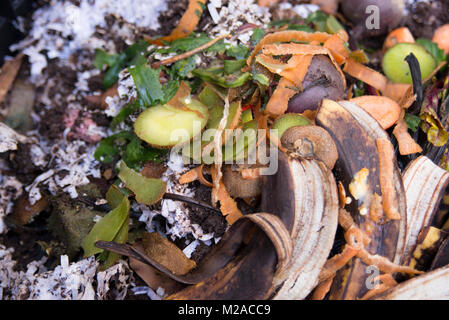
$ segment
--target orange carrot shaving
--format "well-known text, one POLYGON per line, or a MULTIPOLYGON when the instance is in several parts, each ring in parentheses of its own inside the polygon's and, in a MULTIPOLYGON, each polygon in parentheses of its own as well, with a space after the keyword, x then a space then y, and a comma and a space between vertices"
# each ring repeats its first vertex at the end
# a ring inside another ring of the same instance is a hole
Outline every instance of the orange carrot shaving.
MULTIPOLYGON (((225 187, 223 181, 219 180, 219 186, 217 190, 214 183, 213 190, 213 194, 215 191, 216 197, 220 204, 220 210, 225 217, 229 225, 231 225, 242 216, 241 212, 238 208, 236 203, 231 197, 225 187)), ((217 179, 217 168, 213 167, 211 171, 213 180, 217 179)))
POLYGON ((380 282, 382 283, 376 285, 374 288, 369 290, 361 299, 362 300, 366 300, 370 299, 375 296, 378 295, 395 286, 398 284, 391 274, 384 274, 382 275, 378 275, 380 276, 374 278, 374 282, 380 282))
POLYGON ((415 41, 414 37, 410 31, 407 27, 402 27, 394 30, 389 33, 384 42, 383 49, 387 50, 395 45, 399 43, 414 43, 415 41))
POLYGON ((336 276, 332 276, 327 279, 323 281, 315 288, 311 298, 311 300, 323 300, 330 289, 333 282, 333 280, 335 277, 336 276))
POLYGON ((307 73, 309 67, 311 63, 313 56, 311 55, 295 55, 291 58, 299 61, 299 62, 295 68, 289 68, 284 70, 280 72, 280 75, 286 79, 287 79, 292 82, 299 88, 302 90, 302 83, 307 73))
POLYGON ((295 55, 300 54, 298 55, 311 54, 329 54, 329 50, 323 46, 298 43, 283 43, 279 44, 267 44, 262 47, 262 53, 265 54, 278 56, 276 55, 288 55, 290 54, 295 55))
POLYGON ((346 265, 354 256, 356 256, 360 249, 358 249, 346 244, 344 247, 342 253, 338 254, 327 260, 320 273, 319 278, 320 283, 334 276, 336 272, 346 265))
POLYGON ((399 153, 402 155, 408 155, 422 152, 422 148, 415 141, 411 136, 408 131, 408 126, 404 119, 400 119, 395 127, 393 131, 393 135, 394 135, 398 142, 399 148, 399 153))
POLYGON ((346 231, 348 231, 351 227, 355 225, 355 223, 352 217, 349 212, 344 209, 340 209, 339 212, 338 221, 341 227, 346 231))
POLYGON ((382 92, 383 95, 388 97, 399 103, 409 92, 412 93, 412 85, 409 84, 395 83, 388 81, 383 91, 382 92))
POLYGON ((156 39, 147 39, 150 43, 159 45, 163 45, 163 41, 170 42, 174 40, 186 37, 194 31, 201 17, 202 12, 206 2, 206 0, 189 0, 189 3, 187 9, 181 18, 176 28, 168 36, 156 39))
POLYGON ((401 113, 401 108, 398 103, 393 100, 389 98, 384 96, 380 96, 366 95, 367 96, 362 96, 351 99, 350 101, 355 103, 367 112, 374 118, 377 120, 383 129, 387 129, 397 122, 401 113))
POLYGON ((444 50, 444 53, 447 54, 449 53, 449 24, 446 24, 436 29, 433 36, 432 41, 436 43, 440 49, 444 50))
POLYGON ((393 183, 394 179, 393 177, 394 173, 394 164, 396 161, 395 153, 393 147, 391 143, 388 139, 382 139, 378 139, 376 140, 379 156, 379 176, 380 186, 382 194, 382 199, 383 207, 385 214, 386 218, 390 220, 400 220, 401 216, 398 209, 398 200, 393 183))
POLYGON ((349 52, 346 48, 344 44, 344 41, 340 35, 341 34, 334 34, 332 37, 325 41, 323 46, 328 49, 338 64, 343 64, 349 56, 349 52))
POLYGON ((357 253, 357 257, 361 258, 364 263, 368 265, 373 265, 378 267, 381 272, 388 273, 398 273, 396 272, 411 274, 423 274, 424 272, 412 268, 408 266, 404 266, 398 265, 392 262, 385 257, 378 255, 372 255, 363 249, 357 253))
POLYGON ((344 208, 346 204, 346 192, 344 187, 341 181, 338 181, 337 184, 338 188, 339 200, 340 208, 344 208))
POLYGON ((292 30, 287 30, 268 34, 260 40, 247 60, 247 64, 250 65, 255 57, 257 55, 264 45, 280 42, 289 42, 296 41, 307 42, 316 41, 319 43, 323 43, 333 35, 327 34, 329 33, 319 32, 311 33, 302 31, 292 30))
POLYGON ((361 64, 350 58, 346 60, 343 70, 344 71, 353 77, 362 81, 368 84, 374 88, 382 92, 385 88, 387 84, 387 78, 380 73, 362 64, 361 64))
POLYGON ((192 169, 185 173, 179 178, 179 182, 180 184, 184 184, 192 182, 196 180, 199 180, 202 184, 208 186, 206 187, 211 187, 214 185, 206 179, 205 178, 203 174, 203 172, 204 164, 201 164, 201 165, 197 167, 192 169))
POLYGON ((266 108, 266 112, 270 114, 277 115, 284 114, 288 107, 288 103, 289 99, 293 97, 293 96, 300 91, 296 88, 294 83, 287 79, 281 78, 278 85, 273 93, 273 94, 267 104, 266 108))
POLYGON ((344 86, 346 86, 346 79, 338 64, 328 49, 322 46, 316 45, 305 44, 293 43, 284 43, 282 44, 268 44, 263 46, 262 49, 263 54, 278 55, 286 55, 290 54, 295 55, 318 55, 320 54, 327 55, 331 61, 334 65, 336 69, 341 75, 344 86))

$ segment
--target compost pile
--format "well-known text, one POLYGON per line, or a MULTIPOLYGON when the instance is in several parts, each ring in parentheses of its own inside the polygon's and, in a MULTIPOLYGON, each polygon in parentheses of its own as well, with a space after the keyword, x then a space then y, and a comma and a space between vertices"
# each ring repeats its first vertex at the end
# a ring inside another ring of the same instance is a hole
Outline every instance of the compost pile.
POLYGON ((449 274, 449 204, 446 189, 449 182, 449 76, 446 57, 449 52, 449 5, 443 1, 318 0, 306 1, 235 0, 149 1, 64 0, 39 2, 27 17, 18 18, 15 25, 27 36, 11 46, 0 73, 0 299, 447 299, 449 274))

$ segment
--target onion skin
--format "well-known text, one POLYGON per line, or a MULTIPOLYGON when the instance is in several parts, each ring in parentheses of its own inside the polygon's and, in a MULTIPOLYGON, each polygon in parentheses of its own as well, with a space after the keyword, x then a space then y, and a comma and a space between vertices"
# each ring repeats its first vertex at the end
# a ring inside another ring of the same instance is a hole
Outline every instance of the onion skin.
POLYGON ((364 36, 377 36, 385 34, 398 26, 404 16, 405 4, 404 0, 345 0, 341 2, 341 8, 344 16, 361 29, 364 36), (379 9, 379 29, 367 29, 366 24, 367 18, 374 14, 369 9, 367 14, 365 9, 370 5, 376 5, 379 9))
POLYGON ((316 55, 313 58, 303 82, 303 92, 297 94, 291 98, 288 104, 287 112, 302 113, 307 110, 317 110, 320 104, 323 99, 340 100, 344 98, 345 89, 343 81, 340 74, 332 63, 329 58, 323 55, 316 55))

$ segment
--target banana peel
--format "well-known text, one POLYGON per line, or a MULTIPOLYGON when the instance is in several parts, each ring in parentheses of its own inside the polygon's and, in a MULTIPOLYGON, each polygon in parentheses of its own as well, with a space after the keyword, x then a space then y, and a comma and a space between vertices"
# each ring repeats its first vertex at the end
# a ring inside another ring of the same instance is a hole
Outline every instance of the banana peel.
MULTIPOLYGON (((389 194, 391 195, 390 204, 399 215, 399 219, 388 219, 379 205, 379 198, 385 203, 386 199, 381 182, 381 165, 385 166, 379 153, 378 144, 379 139, 388 143, 389 136, 381 127, 377 121, 356 104, 346 101, 337 102, 324 99, 316 117, 316 123, 327 130, 333 138, 338 150, 339 157, 334 170, 337 180, 341 181, 345 189, 350 191, 352 197, 346 207, 357 225, 369 236, 369 243, 364 247, 369 254, 382 256, 395 263, 400 263, 405 247, 405 238, 407 222, 405 192, 400 172, 394 157, 387 159, 387 166, 391 171, 389 194)), ((365 284, 370 273, 368 267, 360 258, 353 258, 346 266, 337 272, 330 290, 330 299, 354 299, 361 298, 370 290, 365 284)))

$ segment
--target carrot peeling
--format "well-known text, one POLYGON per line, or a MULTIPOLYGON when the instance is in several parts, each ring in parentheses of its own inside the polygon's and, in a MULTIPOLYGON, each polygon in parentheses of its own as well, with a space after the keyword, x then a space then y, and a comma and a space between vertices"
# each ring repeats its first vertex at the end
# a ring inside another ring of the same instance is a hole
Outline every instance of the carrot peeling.
POLYGON ((380 73, 350 58, 346 60, 346 62, 343 71, 367 84, 380 91, 384 91, 387 84, 387 78, 380 73))
POLYGON ((188 171, 182 175, 181 176, 178 183, 183 184, 190 183, 194 181, 198 180, 204 185, 208 187, 212 187, 214 185, 206 179, 203 174, 204 164, 201 164, 201 165, 188 171))
POLYGON ((400 119, 395 127, 393 131, 393 135, 394 135, 398 142, 399 148, 399 153, 402 155, 409 155, 422 152, 422 148, 415 141, 411 136, 408 131, 408 126, 404 119, 400 119))
POLYGON ((374 118, 377 120, 383 129, 387 129, 397 122, 401 113, 401 108, 399 104, 393 100, 387 97, 383 96, 379 96, 365 95, 367 96, 362 96, 351 99, 350 101, 355 103, 367 112, 374 118))
POLYGON ((400 220, 401 218, 398 207, 398 201, 394 186, 393 181, 394 164, 396 160, 395 153, 393 147, 391 143, 388 139, 378 139, 376 140, 379 156, 379 174, 380 186, 382 194, 382 203, 386 218, 390 220, 400 220))
POLYGON ((329 292, 335 276, 332 276, 327 279, 323 281, 315 288, 311 298, 311 300, 323 300, 328 292, 329 292))
POLYGON ((343 251, 339 254, 338 254, 327 260, 319 276, 319 281, 320 283, 326 280, 335 276, 336 272, 346 265, 359 251, 360 249, 355 248, 349 245, 345 245, 343 251))
POLYGON ((395 286, 398 284, 391 274, 384 274, 382 275, 377 276, 379 277, 374 278, 374 282, 382 282, 371 289, 360 299, 362 300, 366 300, 370 299, 375 296, 378 295, 395 286))
POLYGON ((247 60, 247 64, 250 65, 255 57, 262 49, 264 45, 282 42, 289 42, 296 41, 307 42, 316 41, 319 43, 323 43, 333 35, 322 32, 317 32, 311 33, 303 31, 291 30, 287 30, 268 34, 260 40, 247 60))
POLYGON ((414 43, 415 41, 414 37, 410 31, 407 27, 402 27, 394 30, 389 33, 384 42, 383 49, 387 50, 395 45, 399 43, 414 43))
POLYGON ((168 36, 156 39, 147 39, 148 42, 159 45, 163 45, 163 41, 170 42, 174 40, 186 37, 194 31, 201 17, 203 11, 203 7, 205 7, 206 0, 189 0, 189 3, 187 9, 181 18, 178 24, 174 30, 168 36))
MULTIPOLYGON (((218 182, 218 189, 214 183, 212 193, 216 195, 216 199, 220 204, 220 210, 225 217, 229 225, 231 225, 240 218, 242 214, 238 207, 236 203, 229 194, 225 187, 224 182, 220 179, 218 182)), ((212 172, 211 170, 213 180, 217 179, 217 168, 212 168, 212 172)))

